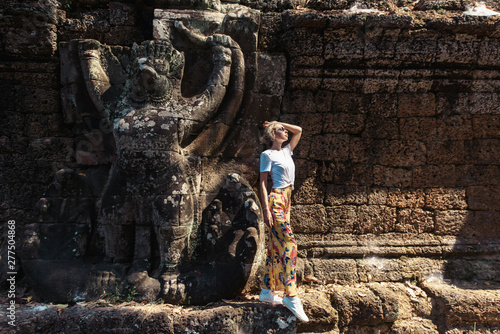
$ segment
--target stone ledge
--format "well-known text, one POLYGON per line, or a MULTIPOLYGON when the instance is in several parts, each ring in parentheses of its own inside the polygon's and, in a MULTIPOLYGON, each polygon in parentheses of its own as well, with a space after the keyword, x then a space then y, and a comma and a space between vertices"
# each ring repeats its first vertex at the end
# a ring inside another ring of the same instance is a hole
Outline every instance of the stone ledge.
POLYGON ((16 329, 9 326, 5 307, 0 312, 0 328, 4 329, 3 333, 146 333, 286 333, 386 333, 451 334, 467 332, 472 333, 476 328, 478 333, 497 333, 500 329, 500 311, 497 306, 500 302, 500 286, 482 282, 451 285, 434 279, 417 285, 411 282, 401 283, 375 283, 348 285, 329 284, 325 285, 302 285, 299 294, 311 322, 305 323, 297 322, 294 316, 283 306, 274 306, 257 301, 258 296, 252 295, 245 299, 222 301, 204 306, 178 306, 167 304, 142 304, 131 302, 113 305, 103 301, 79 303, 75 305, 21 304, 16 310, 16 329))
POLYGON ((113 305, 106 303, 80 303, 74 306, 38 304, 34 305, 24 305, 16 309, 16 327, 9 326, 4 307, 1 313, 0 328, 7 329, 1 333, 151 333, 296 333, 296 319, 288 310, 280 306, 275 307, 260 302, 246 301, 242 302, 234 301, 211 303, 204 307, 184 307, 167 304, 148 304, 126 303, 119 305, 113 305))
POLYGON ((500 286, 496 285, 491 285, 481 288, 476 285, 469 284, 461 286, 442 284, 434 282, 424 282, 422 288, 437 301, 436 307, 437 312, 440 316, 441 326, 451 327, 462 325, 472 325, 476 324, 481 325, 500 326, 500 286))

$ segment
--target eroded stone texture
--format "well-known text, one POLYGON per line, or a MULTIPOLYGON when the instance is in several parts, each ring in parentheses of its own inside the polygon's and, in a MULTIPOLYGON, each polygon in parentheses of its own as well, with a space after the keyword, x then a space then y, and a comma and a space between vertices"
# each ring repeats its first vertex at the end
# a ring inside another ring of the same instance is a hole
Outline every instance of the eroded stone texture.
POLYGON ((2 22, 0 26, 2 30, 2 52, 22 58, 33 58, 48 59, 53 56, 57 48, 57 1, 51 0, 44 1, 31 1, 15 3, 10 6, 2 6, 6 9, 2 11, 2 22))
MULTIPOLYGON (((232 13, 223 21, 224 15, 191 11, 158 13, 158 32, 161 39, 135 44, 130 48, 106 46, 95 40, 76 40, 61 44, 62 60, 63 105, 66 119, 78 135, 75 156, 79 165, 100 165, 113 162, 107 180, 98 185, 93 178, 80 180, 82 189, 92 188, 93 195, 79 192, 63 199, 64 192, 76 186, 78 174, 70 170, 59 172, 60 177, 70 179, 65 186, 56 179, 52 191, 39 201, 41 224, 35 224, 27 231, 25 248, 27 271, 34 281, 34 287, 44 298, 61 301, 65 295, 98 295, 100 291, 114 289, 136 289, 139 299, 152 300, 159 297, 175 303, 201 303, 220 298, 233 296, 244 289, 260 264, 263 235, 260 202, 248 183, 237 173, 228 173, 233 168, 218 171, 227 175, 216 183, 202 177, 204 168, 211 168, 203 160, 221 161, 213 156, 224 149, 224 141, 231 130, 245 93, 245 85, 255 80, 255 74, 245 68, 246 60, 255 59, 256 33, 258 18, 250 11, 232 13), (59 283, 63 281, 72 286, 71 291, 63 284, 47 282, 52 261, 64 260, 69 267, 85 272, 76 283, 71 282, 72 273, 59 273, 59 283), (75 244, 64 245, 62 253, 53 249, 48 254, 44 249, 61 247, 57 239, 74 234, 75 244), (232 34, 245 43, 243 48, 228 34, 232 34), (239 34, 238 21, 247 25, 241 28, 246 34, 239 34), (254 36, 255 44, 248 44, 247 35, 254 36), (34 275, 43 266, 47 275, 34 275), (205 77, 198 71, 210 69, 205 77), (103 263, 96 259, 105 254, 103 263), (208 36, 195 31, 195 26, 208 36), (214 31, 211 22, 219 26, 214 31), (186 57, 189 64, 184 72, 186 57), (57 213, 64 208, 70 212, 57 213)), ((270 81, 266 87, 261 80, 259 91, 278 97, 283 94, 282 82, 270 81)), ((261 58, 260 67, 264 68, 277 57, 261 58)))
MULTIPOLYGON (((159 305, 132 305, 119 307, 103 304, 77 305, 69 308, 61 309, 53 305, 40 305, 30 308, 21 308, 17 313, 20 317, 15 333, 32 333, 36 331, 49 332, 70 331, 83 333, 96 332, 127 332, 131 330, 152 333, 158 332, 165 333, 195 332, 200 333, 235 333, 239 332, 252 333, 296 333, 296 318, 291 316, 288 310, 250 301, 251 302, 235 302, 219 304, 206 308, 183 308, 169 304, 159 305)), ((10 333, 9 324, 1 323, 6 333, 10 333)))
MULTIPOLYGON (((0 24, 2 131, 0 136, 1 196, 0 216, 6 220, 16 218, 19 235, 26 235, 25 272, 50 281, 57 277, 60 290, 53 290, 52 296, 66 300, 65 290, 74 290, 80 283, 70 276, 87 281, 87 275, 98 289, 136 284, 144 299, 182 286, 175 277, 165 277, 163 287, 154 277, 157 273, 140 271, 128 276, 119 263, 88 268, 76 259, 79 255, 103 257, 83 250, 105 250, 104 229, 96 225, 98 208, 91 215, 86 208, 97 206, 110 166, 116 160, 112 128, 100 123, 100 112, 91 99, 82 75, 78 43, 54 44, 84 38, 97 40, 86 44, 88 57, 95 50, 102 52, 99 60, 115 91, 105 97, 121 96, 132 43, 173 34, 173 43, 186 57, 182 90, 187 97, 197 95, 212 70, 208 49, 192 53, 190 42, 177 32, 171 23, 178 19, 206 37, 218 32, 232 37, 242 48, 245 64, 245 91, 233 124, 222 117, 206 125, 211 130, 193 133, 200 153, 217 146, 224 160, 211 160, 216 154, 191 159, 200 175, 199 211, 192 217, 200 222, 199 231, 218 238, 200 239, 210 251, 227 245, 226 265, 243 240, 252 242, 253 230, 233 229, 234 243, 218 236, 225 229, 224 218, 233 216, 220 207, 219 192, 228 174, 238 173, 250 188, 256 184, 260 147, 256 140, 263 120, 278 119, 304 126, 304 135, 294 154, 298 168, 292 220, 305 268, 323 282, 350 284, 361 282, 414 280, 437 273, 456 280, 482 280, 480 288, 499 281, 498 266, 499 210, 497 201, 500 170, 498 166, 499 64, 498 17, 472 17, 462 13, 472 1, 366 1, 354 8, 354 1, 220 1, 220 12, 212 10, 191 21, 192 9, 197 5, 219 9, 219 1, 186 1, 190 9, 181 8, 179 1, 113 2, 87 0, 69 9, 68 2, 28 2, 9 0, 0 5, 3 20, 0 24), (67 181, 82 192, 65 198, 53 185, 47 190, 55 171, 72 168, 67 181), (30 211, 45 190, 47 196, 40 203, 52 217, 40 226, 30 211), (61 256, 51 269, 42 257, 61 256), (58 64, 63 64, 60 88, 58 64), (163 6, 173 7, 162 17, 162 10, 163 6), (64 64, 79 63, 76 69, 64 64), (213 137, 223 145, 213 144, 213 137)), ((351 325, 350 331, 436 333, 437 322, 424 306, 418 313, 378 326, 351 325)), ((129 221, 121 228, 126 240, 135 243, 136 236, 152 242, 139 242, 131 257, 144 258, 149 251, 154 259, 152 268, 161 262, 155 235, 143 227, 134 235, 129 221)), ((474 323, 455 324, 438 332, 474 331, 474 323)), ((123 210, 135 220, 134 202, 123 210)), ((36 290, 43 298, 48 286, 39 285, 36 290)), ((486 5, 499 12, 496 1, 486 1, 486 5)), ((477 324, 477 331, 489 332, 488 326, 477 324)), ((2 239, 2 259, 6 256, 6 242, 2 239)), ((135 161, 152 158, 145 155, 135 161)))

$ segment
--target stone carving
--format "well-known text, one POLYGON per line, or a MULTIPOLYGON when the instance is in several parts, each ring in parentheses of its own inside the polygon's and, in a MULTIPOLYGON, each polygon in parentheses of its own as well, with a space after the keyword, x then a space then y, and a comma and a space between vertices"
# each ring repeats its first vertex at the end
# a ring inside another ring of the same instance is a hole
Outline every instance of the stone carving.
POLYGON ((66 293, 74 296, 76 290, 88 296, 115 289, 133 289, 140 299, 153 299, 161 297, 172 303, 202 303, 222 297, 230 297, 244 288, 259 256, 263 230, 258 198, 248 183, 238 174, 228 173, 225 182, 208 189, 202 187, 200 176, 204 157, 216 153, 233 124, 243 98, 245 77, 244 55, 238 44, 229 35, 215 34, 208 37, 187 28, 182 22, 174 21, 177 38, 204 56, 211 55, 211 68, 204 80, 197 78, 193 81, 204 84, 196 90, 182 86, 187 54, 175 48, 170 39, 146 41, 131 48, 110 47, 93 40, 72 41, 61 46, 63 74, 63 102, 67 121, 80 126, 79 131, 87 146, 77 146, 76 157, 78 162, 85 165, 100 165, 112 162, 106 182, 96 183, 96 179, 105 175, 107 169, 104 165, 94 176, 88 177, 72 170, 59 171, 50 191, 39 202, 41 223, 31 225, 24 239, 24 249, 28 275, 40 286, 50 286, 58 300, 66 293), (45 282, 54 266, 51 260, 60 260, 63 253, 68 267, 79 273, 79 283, 73 283, 70 273, 64 279, 73 291, 45 282), (70 252, 56 241, 72 234, 78 235, 77 251, 70 252), (66 188, 85 190, 71 200, 60 203, 66 188), (49 224, 63 226, 63 232, 56 236, 43 228, 49 224), (35 276, 42 262, 48 260, 45 274, 35 276), (87 96, 86 103, 80 103, 79 94, 87 96), (39 252, 45 247, 53 250, 45 255, 39 252), (96 126, 100 137, 93 141, 96 126), (202 196, 209 205, 203 210, 202 196), (61 215, 62 211, 72 212, 73 216, 61 215), (86 219, 79 224, 73 224, 82 217, 86 219), (68 180, 65 185, 61 185, 60 179, 68 180))
MULTIPOLYGON (((240 48, 229 36, 217 35, 207 38, 192 33, 180 22, 177 27, 201 47, 210 47, 214 49, 213 58, 214 67, 205 89, 200 93, 188 99, 181 96, 181 85, 184 62, 184 56, 167 41, 148 41, 132 48, 133 54, 124 96, 113 113, 106 114, 112 122, 117 151, 117 155, 101 200, 101 224, 105 227, 106 257, 117 262, 123 262, 133 257, 136 262, 145 260, 151 257, 149 246, 140 240, 149 240, 148 233, 152 226, 159 248, 162 268, 175 267, 185 258, 190 259, 188 241, 193 225, 193 195, 196 186, 189 176, 193 174, 184 152, 190 153, 199 149, 197 140, 183 146, 213 115, 224 99, 230 76, 232 59, 236 61, 234 74, 240 82, 244 77, 243 59, 240 48), (136 235, 142 235, 139 240, 133 240, 136 235)), ((100 63, 98 51, 90 45, 81 44, 82 67, 88 79, 87 84, 92 94, 101 100, 102 85, 107 86, 107 78, 100 63)), ((230 119, 238 109, 225 109, 225 116, 230 119)), ((208 144, 208 150, 217 145, 216 141, 208 144)))

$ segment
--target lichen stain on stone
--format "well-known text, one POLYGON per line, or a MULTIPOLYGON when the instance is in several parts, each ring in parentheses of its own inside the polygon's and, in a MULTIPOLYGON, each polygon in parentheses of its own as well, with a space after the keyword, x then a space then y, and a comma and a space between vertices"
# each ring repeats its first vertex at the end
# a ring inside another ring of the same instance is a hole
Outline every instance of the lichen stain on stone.
POLYGON ((181 194, 185 194, 189 192, 189 188, 187 184, 185 183, 183 183, 181 189, 182 190, 176 190, 172 191, 172 194, 176 195, 181 194))
POLYGON ((124 118, 123 120, 122 118, 118 123, 119 132, 120 131, 124 131, 129 130, 130 126, 129 123, 125 122, 124 118))

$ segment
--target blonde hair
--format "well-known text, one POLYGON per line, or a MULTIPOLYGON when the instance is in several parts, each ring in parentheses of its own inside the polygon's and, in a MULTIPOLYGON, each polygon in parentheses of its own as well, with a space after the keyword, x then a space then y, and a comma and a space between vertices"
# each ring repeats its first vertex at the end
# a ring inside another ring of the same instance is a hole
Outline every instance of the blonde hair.
POLYGON ((276 137, 275 136, 275 125, 279 123, 276 121, 271 121, 264 129, 264 130, 263 134, 261 138, 261 143, 265 144, 267 147, 271 147, 276 137))

